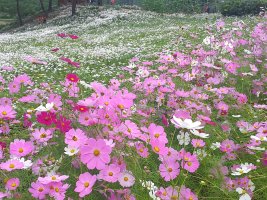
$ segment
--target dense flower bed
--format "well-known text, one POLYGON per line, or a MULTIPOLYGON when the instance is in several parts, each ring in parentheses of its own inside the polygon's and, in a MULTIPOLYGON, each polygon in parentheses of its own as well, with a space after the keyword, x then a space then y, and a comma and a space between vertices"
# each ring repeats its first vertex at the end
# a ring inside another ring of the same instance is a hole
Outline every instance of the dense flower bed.
MULTIPOLYGON (((251 30, 241 21, 234 22, 228 30, 225 22, 220 20, 209 31, 209 35, 190 52, 180 51, 169 53, 161 53, 156 60, 142 61, 135 57, 124 67, 125 73, 107 84, 96 82, 87 83, 74 72, 80 67, 80 62, 64 57, 58 57, 63 63, 72 67, 66 73, 65 79, 39 83, 33 81, 34 77, 25 74, 18 74, 13 78, 0 76, 0 129, 1 137, 0 160, 1 176, 4 180, 1 187, 0 198, 19 198, 28 191, 34 199, 45 199, 49 197, 56 199, 76 199, 92 195, 102 195, 97 199, 145 199, 149 196, 154 199, 178 200, 194 200, 200 197, 215 197, 206 191, 212 190, 226 198, 252 199, 255 191, 265 190, 259 179, 266 177, 267 154, 265 150, 267 138, 266 106, 266 63, 267 41, 266 32, 267 28, 266 17, 251 30)), ((33 65, 47 65, 47 62, 31 57, 25 59, 33 65)), ((58 39, 79 39, 76 35, 65 33, 58 33, 58 39)), ((12 71, 17 66, 2 66, 1 70, 12 71)))

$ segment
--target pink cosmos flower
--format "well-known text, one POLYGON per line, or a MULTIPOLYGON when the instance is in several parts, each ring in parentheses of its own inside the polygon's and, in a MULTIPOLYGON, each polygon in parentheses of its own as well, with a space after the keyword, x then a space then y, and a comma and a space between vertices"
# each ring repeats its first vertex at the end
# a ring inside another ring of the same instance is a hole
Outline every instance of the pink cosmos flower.
POLYGON ((29 188, 29 191, 34 198, 42 200, 43 198, 44 200, 47 193, 48 195, 49 189, 47 188, 48 187, 38 181, 36 182, 32 182, 31 184, 31 188, 29 188))
POLYGON ((5 188, 8 190, 16 190, 17 188, 18 186, 19 188, 20 182, 21 181, 17 178, 13 178, 9 179, 6 183, 5 188))
POLYGON ((169 142, 168 141, 165 131, 164 133, 164 128, 161 126, 157 126, 156 124, 152 123, 148 128, 148 130, 151 140, 158 140, 163 143, 165 144, 169 142))
POLYGON ((32 86, 33 84, 33 82, 32 82, 30 77, 26 74, 21 74, 23 75, 20 75, 14 78, 14 80, 13 80, 15 83, 22 84, 25 86, 29 85, 32 86))
POLYGON ((74 191, 79 193, 79 197, 81 197, 81 198, 91 193, 92 192, 92 188, 94 185, 97 179, 98 178, 94 175, 92 175, 88 172, 84 172, 86 173, 80 174, 79 179, 76 183, 76 187, 74 191))
POLYGON ((70 185, 66 184, 64 184, 61 182, 52 182, 49 184, 48 185, 49 190, 50 188, 49 192, 49 196, 53 197, 57 200, 64 200, 65 198, 65 194, 70 185))
POLYGON ((169 181, 174 179, 179 175, 180 171, 179 167, 180 167, 179 163, 174 161, 170 161, 168 162, 164 162, 159 166, 160 174, 165 181, 169 181))
POLYGON ((263 154, 262 158, 262 162, 263 166, 265 166, 266 168, 267 164, 267 151, 263 154))
POLYGON ((114 183, 114 182, 118 181, 118 178, 120 174, 120 168, 114 164, 110 164, 112 165, 107 166, 103 169, 100 172, 98 176, 98 179, 102 179, 108 182, 114 183))
POLYGON ((184 186, 182 186, 180 190, 180 200, 198 200, 197 196, 188 188, 187 188, 184 186))
POLYGON ((69 176, 65 175, 60 176, 58 175, 51 175, 49 176, 44 177, 40 177, 39 176, 38 181, 43 184, 48 184, 54 182, 52 183, 56 182, 60 182, 64 180, 68 179, 69 176))
POLYGON ((4 170, 11 171, 18 169, 22 169, 24 166, 24 164, 18 160, 15 159, 11 160, 13 159, 9 160, 5 162, 0 164, 0 169, 4 170))
POLYGON ((14 119, 16 116, 16 112, 13 108, 13 107, 9 105, 5 105, 5 106, 0 105, 0 119, 14 119))
POLYGON ((139 155, 144 158, 147 158, 149 154, 148 150, 149 149, 145 147, 143 143, 138 143, 135 145, 136 149, 136 150, 139 155))
POLYGON ((39 143, 43 143, 49 141, 53 136, 53 131, 49 129, 44 129, 43 127, 40 129, 35 129, 33 133, 32 134, 33 138, 39 143))
POLYGON ((153 151, 157 154, 161 155, 163 156, 168 154, 168 149, 165 145, 165 143, 161 142, 158 140, 151 140, 150 143, 151 146, 153 151))
POLYGON ((192 139, 191 144, 192 144, 194 148, 199 148, 200 146, 200 148, 204 146, 205 146, 205 142, 201 139, 192 139))
POLYGON ((21 157, 23 157, 29 154, 34 151, 34 146, 32 142, 31 141, 27 141, 23 140, 15 139, 13 143, 12 141, 10 144, 10 154, 16 156, 20 158, 21 157))
POLYGON ((221 151, 226 153, 230 153, 234 151, 235 149, 236 151, 237 146, 235 144, 232 140, 226 139, 228 140, 225 140, 221 143, 220 148, 221 151))
POLYGON ((125 171, 123 172, 119 175, 119 176, 118 180, 121 186, 124 187, 130 187, 134 185, 135 181, 135 179, 131 172, 125 171))
POLYGON ((95 169, 95 168, 100 170, 104 168, 106 164, 108 164, 110 161, 110 153, 112 152, 112 148, 106 144, 106 142, 102 139, 94 140, 96 139, 90 138, 87 142, 87 144, 81 147, 80 151, 81 153, 81 161, 85 164, 87 165, 88 169, 95 169))
POLYGON ((41 60, 33 57, 32 56, 28 56, 24 58, 26 59, 25 60, 33 64, 47 65, 47 62, 41 60))
POLYGON ((62 103, 61 99, 62 99, 60 95, 56 94, 50 94, 48 98, 47 103, 52 103, 54 104, 52 109, 49 111, 54 112, 56 112, 62 110, 61 105, 62 107, 62 103))
POLYGON ((192 173, 196 171, 199 167, 199 165, 200 165, 196 155, 194 153, 192 156, 190 152, 188 152, 184 154, 181 166, 188 171, 192 173))
POLYGON ((78 148, 85 144, 85 143, 87 140, 87 138, 84 132, 80 129, 72 129, 67 132, 66 131, 65 138, 65 143, 72 147, 78 147, 78 148))
POLYGON ((179 196, 178 192, 179 190, 179 188, 170 186, 166 188, 162 188, 162 187, 158 190, 156 192, 156 196, 161 198, 163 200, 173 200, 171 199, 176 200, 176 199, 178 200, 179 196))
POLYGON ((11 94, 15 94, 19 92, 21 87, 19 83, 12 81, 14 82, 10 82, 8 85, 10 95, 11 94))

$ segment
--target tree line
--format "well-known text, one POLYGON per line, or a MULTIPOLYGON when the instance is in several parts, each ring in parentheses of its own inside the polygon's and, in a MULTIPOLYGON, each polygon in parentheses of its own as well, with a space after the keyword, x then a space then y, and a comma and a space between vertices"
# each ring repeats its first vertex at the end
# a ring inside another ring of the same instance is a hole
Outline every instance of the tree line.
MULTIPOLYGON (((70 5, 72 6, 71 13, 72 16, 76 15, 76 11, 78 3, 79 4, 86 4, 84 3, 90 4, 95 3, 99 6, 103 6, 104 2, 104 0, 51 0, 48 1, 48 7, 45 7, 44 0, 37 0, 38 4, 39 2, 41 12, 40 16, 37 17, 37 20, 42 23, 45 23, 49 13, 53 11, 53 4, 57 4, 58 7, 60 7, 64 5, 70 5), (58 2, 56 3, 55 1, 56 1, 58 2)), ((19 25, 23 25, 23 21, 21 11, 21 0, 16 0, 16 9, 19 25)), ((108 1, 104 3, 108 3, 112 4, 115 3, 115 0, 105 0, 108 1)))

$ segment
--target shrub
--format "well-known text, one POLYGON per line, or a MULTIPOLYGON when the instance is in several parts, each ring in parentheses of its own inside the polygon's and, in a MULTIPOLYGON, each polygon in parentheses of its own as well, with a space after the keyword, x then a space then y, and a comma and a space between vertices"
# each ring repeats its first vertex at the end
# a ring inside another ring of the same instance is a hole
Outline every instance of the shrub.
POLYGON ((259 14, 261 10, 261 7, 267 7, 267 0, 225 0, 221 2, 220 3, 219 8, 220 6, 220 12, 225 16, 235 16, 233 15, 239 16, 251 14, 259 14))

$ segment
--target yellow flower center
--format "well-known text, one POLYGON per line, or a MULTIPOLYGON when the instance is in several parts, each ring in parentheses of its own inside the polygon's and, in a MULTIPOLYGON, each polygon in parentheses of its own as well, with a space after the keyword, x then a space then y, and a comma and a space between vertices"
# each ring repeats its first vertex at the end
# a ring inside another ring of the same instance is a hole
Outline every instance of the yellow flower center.
POLYGON ((16 166, 14 164, 10 164, 9 167, 10 168, 12 169, 16 166))
POLYGON ((16 187, 16 183, 12 183, 11 185, 12 187, 16 187))
POLYGON ((55 192, 59 192, 59 188, 55 188, 55 192))
POLYGON ((56 177, 54 176, 53 175, 51 179, 53 180, 56 180, 56 177))
POLYGON ((23 153, 24 152, 23 148, 19 148, 19 153, 23 153))
POLYGON ((173 171, 172 168, 168 168, 168 172, 172 172, 173 171))
POLYGON ((77 137, 73 136, 72 139, 73 141, 77 141, 79 139, 77 137))
POLYGON ((99 156, 100 155, 100 151, 97 149, 95 149, 93 153, 95 156, 99 156))
POLYGON ((70 152, 73 153, 76 151, 73 149, 71 149, 70 152))
POLYGON ((8 112, 4 111, 3 110, 2 115, 6 116, 4 115, 7 115, 7 113, 8 112))
POLYGON ((192 165, 192 162, 187 162, 187 165, 190 166, 192 165))
POLYGON ((113 176, 113 173, 111 172, 108 173, 109 176, 113 176))
POLYGON ((171 196, 171 200, 178 200, 178 196, 171 196))
POLYGON ((117 106, 117 107, 122 110, 124 109, 124 105, 120 104, 117 106))
POLYGON ((155 138, 159 138, 160 134, 158 133, 157 132, 154 136, 155 138))
POLYGON ((38 191, 40 192, 44 191, 44 188, 39 188, 38 191))
POLYGON ((130 179, 128 177, 124 177, 124 181, 128 181, 130 179))
POLYGON ((159 147, 155 146, 157 147, 154 147, 154 149, 157 153, 158 152, 160 151, 159 147))
POLYGON ((46 133, 42 133, 40 136, 40 138, 46 138, 47 134, 46 136, 46 133))
POLYGON ((87 187, 85 188, 89 187, 90 183, 89 185, 89 182, 85 182, 84 185, 84 187, 87 187))

